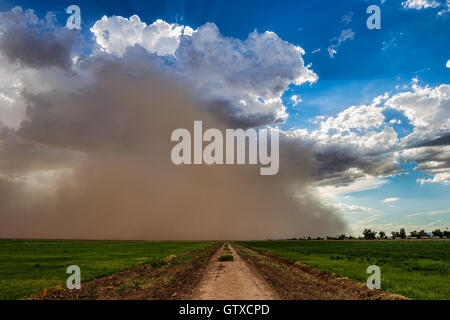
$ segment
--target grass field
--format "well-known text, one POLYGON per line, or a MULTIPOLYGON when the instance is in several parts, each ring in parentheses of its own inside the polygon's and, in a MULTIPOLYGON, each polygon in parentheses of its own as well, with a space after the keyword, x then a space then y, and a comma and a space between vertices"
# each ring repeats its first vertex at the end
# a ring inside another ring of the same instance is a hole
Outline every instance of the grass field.
POLYGON ((299 261, 313 267, 333 272, 339 275, 348 277, 359 282, 365 283, 370 275, 365 272, 369 265, 378 265, 381 270, 381 289, 389 292, 403 295, 415 299, 450 299, 450 241, 255 241, 239 243, 264 251, 269 251, 276 255, 295 261, 299 261))
POLYGON ((154 262, 173 254, 177 254, 205 246, 212 242, 156 242, 112 241, 34 241, 0 240, 0 299, 18 299, 26 297, 50 286, 57 285, 65 286, 66 280, 70 275, 66 273, 67 265, 78 265, 81 269, 82 282, 136 266, 142 264, 154 262))

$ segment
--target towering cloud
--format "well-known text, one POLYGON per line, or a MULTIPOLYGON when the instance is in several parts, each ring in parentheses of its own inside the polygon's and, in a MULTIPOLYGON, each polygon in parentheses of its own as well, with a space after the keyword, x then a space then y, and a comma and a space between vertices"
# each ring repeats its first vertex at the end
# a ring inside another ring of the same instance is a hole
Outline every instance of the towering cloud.
POLYGON ((245 41, 223 36, 215 24, 208 23, 194 30, 189 27, 172 24, 159 20, 150 25, 146 25, 136 16, 125 18, 113 16, 114 17, 104 17, 91 28, 96 37, 98 47, 101 52, 107 52, 120 57, 133 46, 142 47, 147 52, 162 57, 164 67, 167 72, 182 79, 196 97, 215 112, 220 113, 232 123, 242 126, 257 126, 284 121, 287 117, 286 109, 281 100, 282 95, 290 85, 298 85, 315 82, 319 77, 304 63, 302 57, 305 53, 302 48, 282 40, 275 33, 267 31, 263 33, 252 32, 245 41))
MULTIPOLYGON (((280 172, 274 176, 259 176, 259 166, 175 166, 170 160, 172 131, 177 128, 191 128, 194 120, 202 120, 205 127, 224 129, 229 127, 272 124, 283 118, 283 105, 278 99, 289 84, 316 80, 317 76, 303 64, 301 49, 281 40, 273 33, 252 33, 246 41, 222 37, 214 25, 208 24, 186 36, 186 27, 175 51, 154 52, 144 43, 133 42, 123 50, 105 41, 104 48, 110 45, 115 48, 80 58, 71 68, 76 74, 69 76, 52 74, 38 87, 21 80, 21 100, 26 106, 26 116, 17 128, 3 126, 0 138, 0 200, 0 237, 135 239, 254 239, 333 234, 345 231, 345 226, 339 215, 316 199, 313 194, 313 173, 317 170, 313 154, 289 139, 283 139, 280 148, 280 172), (56 76, 66 80, 50 85, 56 76), (239 105, 240 99, 247 103, 249 111, 239 105), (274 56, 266 49, 276 49, 274 56)), ((53 59, 48 63, 27 63, 2 50, 2 55, 19 64, 18 81, 31 69, 41 74, 50 65, 59 67, 63 75, 68 68, 53 59)), ((159 39, 163 39, 161 32, 178 32, 174 26, 159 25, 159 39)), ((137 18, 129 18, 133 25, 142 29, 137 18)), ((10 40, 2 37, 1 41, 7 46, 10 40)), ((109 27, 98 23, 96 29, 109 27)))

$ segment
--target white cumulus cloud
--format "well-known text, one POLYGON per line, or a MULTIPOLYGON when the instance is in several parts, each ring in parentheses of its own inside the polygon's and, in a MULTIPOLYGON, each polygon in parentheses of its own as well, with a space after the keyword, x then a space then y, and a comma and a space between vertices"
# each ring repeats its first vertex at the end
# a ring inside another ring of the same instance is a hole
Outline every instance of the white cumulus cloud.
POLYGON ((317 129, 310 130, 304 129, 294 129, 284 133, 289 137, 309 146, 316 153, 319 164, 320 185, 327 186, 338 186, 342 189, 369 179, 389 176, 400 173, 399 160, 417 163, 415 170, 426 173, 428 175, 417 180, 420 183, 441 183, 446 184, 450 179, 450 148, 448 144, 450 128, 450 85, 442 84, 434 87, 418 85, 418 79, 412 82, 411 89, 396 93, 388 93, 374 98, 369 105, 350 106, 334 116, 316 118, 317 129), (387 120, 383 113, 392 109, 399 111, 408 119, 404 122, 414 126, 412 132, 400 139, 394 126, 403 125, 403 121, 397 119, 387 120))
MULTIPOLYGON (((133 14, 129 19, 119 16, 113 16, 111 17, 103 16, 101 20, 98 20, 90 30, 95 34, 96 40, 100 47, 104 51, 118 56, 122 56, 128 46, 140 45, 148 51, 162 56, 167 55, 173 55, 178 47, 180 39, 186 27, 175 24, 170 24, 162 20, 157 20, 153 23, 148 25, 140 20, 139 16, 133 14)), ((193 30, 190 28, 186 30, 186 34, 192 34, 193 30)))
POLYGON ((383 202, 388 203, 394 202, 399 200, 399 198, 393 197, 391 198, 387 198, 383 200, 383 202))
POLYGON ((292 95, 294 96, 290 96, 292 97, 290 98, 293 103, 293 106, 297 106, 298 104, 302 102, 302 101, 301 97, 297 95, 292 95))
POLYGON ((221 105, 220 112, 229 113, 232 121, 239 120, 241 125, 261 125, 282 122, 287 118, 286 108, 281 101, 281 96, 289 86, 315 82, 319 78, 303 61, 304 49, 281 39, 276 33, 269 31, 261 33, 254 31, 244 40, 223 36, 214 23, 207 23, 195 30, 187 26, 172 24, 159 20, 149 25, 141 21, 137 14, 127 18, 118 16, 104 17, 96 22, 90 30, 95 34, 98 46, 104 52, 120 57, 126 53, 128 47, 139 45, 151 53, 161 56, 173 56, 172 61, 164 66, 167 72, 177 76, 189 85, 197 97, 215 106, 221 105))
POLYGON ((417 180, 418 182, 422 184, 427 183, 441 183, 445 185, 450 185, 450 172, 445 172, 441 173, 438 173, 433 176, 435 177, 429 178, 422 178, 417 180))
POLYGON ((419 10, 429 8, 435 8, 441 5, 439 4, 441 3, 434 1, 436 0, 408 0, 401 3, 404 8, 410 9, 414 9, 419 10))
POLYGON ((424 86, 423 88, 415 83, 412 86, 412 90, 398 93, 389 98, 384 105, 384 107, 402 111, 411 123, 415 127, 413 133, 409 135, 404 139, 404 143, 409 145, 438 137, 450 131, 450 85, 444 84, 434 87, 424 86))

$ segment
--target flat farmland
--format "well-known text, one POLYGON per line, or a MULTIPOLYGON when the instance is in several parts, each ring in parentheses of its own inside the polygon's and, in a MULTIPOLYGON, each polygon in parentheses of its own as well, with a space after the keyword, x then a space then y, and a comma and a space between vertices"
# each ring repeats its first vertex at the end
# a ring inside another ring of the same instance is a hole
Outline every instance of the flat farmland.
POLYGON ((81 281, 83 282, 145 264, 157 263, 166 257, 201 248, 213 243, 211 242, 155 242, 133 241, 82 241, 54 240, 44 241, 32 240, 28 241, 20 240, 0 240, 0 299, 18 299, 25 298, 40 291, 45 288, 57 285, 65 286, 67 278, 71 275, 66 273, 68 265, 78 265, 81 270, 81 281))
POLYGON ((370 275, 365 272, 369 265, 378 265, 381 270, 381 289, 388 292, 402 295, 414 299, 450 299, 450 241, 425 240, 421 241, 407 240, 403 241, 399 240, 391 241, 386 240, 382 241, 253 241, 239 242, 239 244, 291 260, 300 262, 315 268, 332 272, 358 282, 365 283, 370 275))

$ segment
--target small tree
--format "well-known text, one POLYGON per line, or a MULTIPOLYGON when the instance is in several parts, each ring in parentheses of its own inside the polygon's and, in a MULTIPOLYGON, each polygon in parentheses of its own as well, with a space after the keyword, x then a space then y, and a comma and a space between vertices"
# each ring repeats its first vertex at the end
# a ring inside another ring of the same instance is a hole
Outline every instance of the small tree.
POLYGON ((415 229, 414 231, 411 231, 410 234, 411 237, 416 238, 418 237, 418 233, 415 229))
POLYGON ((401 228, 399 234, 399 236, 403 239, 407 238, 406 237, 406 233, 404 228, 401 228))
POLYGON ((381 231, 377 234, 379 234, 379 238, 381 239, 385 239, 386 237, 386 235, 384 231, 381 231))
POLYGON ((393 238, 395 238, 400 237, 400 236, 399 232, 394 231, 392 232, 391 233, 393 238))
POLYGON ((433 236, 442 238, 443 236, 443 232, 439 229, 435 229, 437 230, 432 231, 433 236))
POLYGON ((369 240, 375 239, 376 235, 377 232, 373 231, 370 229, 366 229, 363 231, 364 239, 369 240))
POLYGON ((418 233, 418 238, 423 237, 428 237, 428 235, 424 230, 420 230, 418 233))

